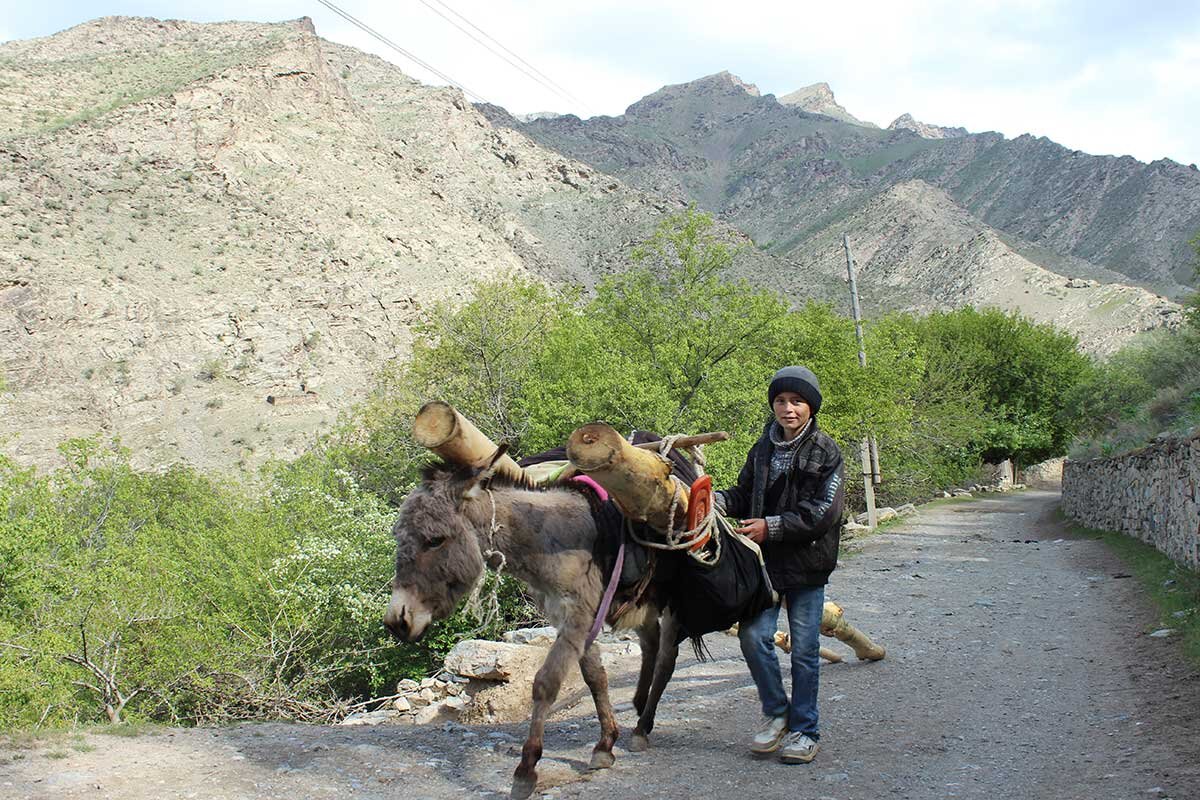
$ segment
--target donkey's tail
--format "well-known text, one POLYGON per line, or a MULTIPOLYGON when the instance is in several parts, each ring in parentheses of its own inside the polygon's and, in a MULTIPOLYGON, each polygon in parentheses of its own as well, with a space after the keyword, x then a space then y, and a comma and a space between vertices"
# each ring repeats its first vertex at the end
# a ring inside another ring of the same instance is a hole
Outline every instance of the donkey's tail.
POLYGON ((699 662, 706 662, 712 660, 713 657, 703 638, 703 635, 689 637, 694 655, 699 662))

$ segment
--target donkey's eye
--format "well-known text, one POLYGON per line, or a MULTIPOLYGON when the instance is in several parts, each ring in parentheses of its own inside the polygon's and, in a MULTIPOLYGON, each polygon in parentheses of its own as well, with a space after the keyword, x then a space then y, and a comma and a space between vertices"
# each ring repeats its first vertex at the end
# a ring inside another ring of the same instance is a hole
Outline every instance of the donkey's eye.
POLYGON ((432 536, 427 541, 427 545, 428 549, 435 549, 440 547, 445 544, 447 540, 447 536, 432 536))

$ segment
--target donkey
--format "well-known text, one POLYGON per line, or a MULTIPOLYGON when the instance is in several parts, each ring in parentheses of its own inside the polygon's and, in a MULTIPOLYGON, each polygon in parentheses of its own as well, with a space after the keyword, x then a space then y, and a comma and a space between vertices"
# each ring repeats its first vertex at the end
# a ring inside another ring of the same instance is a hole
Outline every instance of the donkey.
MULTIPOLYGON (((587 635, 603 598, 604 569, 593 557, 599 535, 587 499, 571 488, 529 486, 494 473, 494 466, 506 448, 501 447, 485 468, 466 468, 440 464, 427 468, 420 483, 403 503, 393 533, 397 543, 396 570, 384 624, 398 639, 410 641, 420 638, 432 621, 446 618, 484 573, 485 551, 528 586, 538 607, 559 633, 534 679, 532 718, 520 761, 514 773, 511 798, 526 799, 537 786, 536 764, 542 756, 544 725, 568 669, 577 662, 595 703, 601 735, 592 752, 591 769, 607 768, 614 764, 613 746, 619 733, 608 691, 608 679, 595 643, 585 649, 587 635)), ((646 748, 660 698, 673 673, 677 659, 680 624, 651 584, 640 601, 624 612, 614 625, 637 630, 643 656, 633 704, 638 716, 630 750, 639 751, 646 748)), ((627 598, 618 593, 612 605, 618 609, 627 598)))

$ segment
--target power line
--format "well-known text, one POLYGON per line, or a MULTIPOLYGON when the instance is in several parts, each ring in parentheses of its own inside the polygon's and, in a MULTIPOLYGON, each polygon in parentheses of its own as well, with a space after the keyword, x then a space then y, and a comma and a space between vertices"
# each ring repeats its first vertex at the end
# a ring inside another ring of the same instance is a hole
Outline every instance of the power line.
POLYGON ((353 24, 379 41, 453 86, 480 102, 487 103, 486 99, 427 63, 343 10, 328 0, 317 0, 323 5, 353 24))
POLYGON ((567 100, 586 107, 586 103, 578 98, 535 67, 450 6, 442 0, 433 0, 439 5, 505 52, 499 52, 464 28, 432 5, 428 0, 418 0, 425 6, 440 16, 470 38, 539 84, 567 100), (504 53, 513 58, 508 58, 504 53))

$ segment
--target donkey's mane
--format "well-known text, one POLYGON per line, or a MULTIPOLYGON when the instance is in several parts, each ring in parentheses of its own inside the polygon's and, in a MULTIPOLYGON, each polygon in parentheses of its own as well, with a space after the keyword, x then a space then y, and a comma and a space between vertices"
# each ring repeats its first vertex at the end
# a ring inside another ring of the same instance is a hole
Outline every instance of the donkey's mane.
MULTIPOLYGON (((421 476, 423 481, 435 481, 448 478, 463 480, 468 480, 477 475, 481 468, 454 464, 442 460, 426 463, 421 470, 421 476)), ((502 473, 495 473, 487 480, 487 485, 492 488, 545 492, 560 490, 575 491, 571 485, 557 484, 542 484, 534 483, 526 477, 515 477, 502 473)))

